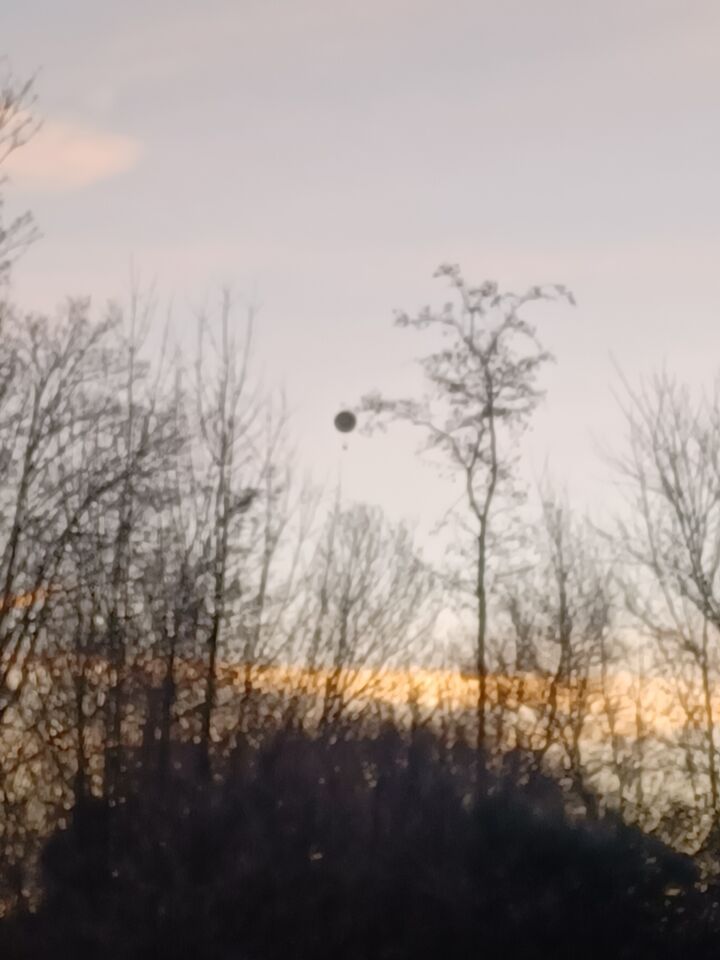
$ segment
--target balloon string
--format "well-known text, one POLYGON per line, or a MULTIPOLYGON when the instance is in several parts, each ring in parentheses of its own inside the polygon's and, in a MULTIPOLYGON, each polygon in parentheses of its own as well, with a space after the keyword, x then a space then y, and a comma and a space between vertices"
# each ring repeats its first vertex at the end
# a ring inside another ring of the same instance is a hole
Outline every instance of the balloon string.
POLYGON ((338 457, 337 476, 337 502, 340 509, 342 510, 343 502, 343 489, 345 453, 348 449, 347 443, 343 443, 338 457))

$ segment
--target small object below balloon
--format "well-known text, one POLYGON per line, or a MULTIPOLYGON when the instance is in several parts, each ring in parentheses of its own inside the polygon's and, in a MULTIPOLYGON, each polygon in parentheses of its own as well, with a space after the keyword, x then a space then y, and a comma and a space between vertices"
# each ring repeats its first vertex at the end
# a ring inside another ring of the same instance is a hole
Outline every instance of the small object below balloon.
POLYGON ((356 425, 356 418, 355 414, 347 410, 343 410, 337 414, 334 420, 335 428, 342 433, 349 433, 353 431, 356 425))

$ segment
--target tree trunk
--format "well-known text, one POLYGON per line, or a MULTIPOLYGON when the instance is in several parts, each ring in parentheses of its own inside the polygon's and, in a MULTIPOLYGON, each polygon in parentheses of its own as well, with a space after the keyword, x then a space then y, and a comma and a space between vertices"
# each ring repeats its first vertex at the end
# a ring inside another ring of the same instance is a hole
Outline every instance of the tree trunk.
POLYGON ((477 575, 477 626, 476 647, 478 686, 478 692, 476 708, 477 714, 477 747, 479 754, 485 750, 486 742, 487 682, 486 647, 487 613, 487 604, 485 574, 485 524, 482 524, 478 540, 477 575))
POLYGON ((708 623, 706 617, 703 624, 701 670, 706 727, 708 742, 708 772, 710 783, 713 825, 718 817, 718 785, 714 723, 714 717, 708 659, 708 623))

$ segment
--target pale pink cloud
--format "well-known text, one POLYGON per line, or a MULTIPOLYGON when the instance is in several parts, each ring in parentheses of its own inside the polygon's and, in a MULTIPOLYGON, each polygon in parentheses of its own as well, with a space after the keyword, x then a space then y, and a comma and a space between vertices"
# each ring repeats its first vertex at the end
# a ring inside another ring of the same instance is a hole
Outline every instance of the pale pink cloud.
POLYGON ((62 121, 46 121, 31 140, 7 159, 4 168, 18 186, 51 192, 61 192, 77 189, 128 172, 138 163, 141 153, 141 144, 129 136, 95 130, 74 122, 62 121))

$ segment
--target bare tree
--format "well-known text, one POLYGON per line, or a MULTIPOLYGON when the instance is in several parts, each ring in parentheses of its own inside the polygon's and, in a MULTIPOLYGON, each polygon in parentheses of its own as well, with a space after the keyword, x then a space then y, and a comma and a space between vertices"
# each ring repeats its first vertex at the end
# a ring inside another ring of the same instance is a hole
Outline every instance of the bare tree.
POLYGON ((4 708, 12 698, 6 684, 11 671, 21 669, 24 658, 30 653, 59 582, 69 547, 94 504, 113 496, 127 475, 128 465, 120 462, 113 448, 112 426, 117 402, 111 393, 117 382, 117 358, 111 339, 113 322, 94 324, 89 321, 86 304, 70 303, 65 318, 23 317, 7 314, 13 329, 6 328, 8 352, 12 357, 12 377, 3 396, 0 411, 0 432, 2 436, 2 532, 0 562, 3 601, 0 612, 1 681, 4 688, 4 708), (104 455, 91 461, 82 461, 94 434, 106 430, 104 455), (17 597, 29 598, 19 616, 17 597), (81 470, 85 481, 76 483, 81 470))
POLYGON ((427 308, 414 317, 401 313, 395 321, 399 326, 438 331, 446 343, 420 361, 431 392, 422 398, 389 399, 374 393, 363 398, 363 409, 375 415, 376 421, 397 420, 411 424, 425 435, 427 449, 437 451, 462 478, 473 546, 468 561, 473 571, 473 589, 475 604, 475 660, 478 683, 477 708, 477 743, 480 748, 486 747, 488 595, 492 526, 499 500, 512 496, 518 436, 526 426, 541 397, 536 378, 551 355, 539 346, 532 325, 520 315, 523 307, 532 301, 570 296, 563 286, 532 287, 524 294, 500 293, 496 284, 488 281, 479 287, 468 287, 457 266, 442 266, 436 273, 449 279, 457 299, 438 312, 427 308))
POLYGON ((609 570, 600 559, 587 524, 574 520, 566 504, 556 495, 546 490, 543 495, 541 536, 535 539, 536 559, 525 574, 514 577, 505 587, 504 602, 515 643, 515 662, 501 661, 501 673, 510 676, 514 671, 518 685, 515 707, 524 709, 524 722, 518 722, 517 746, 532 752, 539 764, 552 753, 555 770, 564 770, 578 796, 587 804, 594 801, 586 785, 603 758, 589 756, 588 743, 597 742, 601 733, 602 716, 590 708, 602 699, 602 679, 613 664, 611 630, 613 605, 609 570))
MULTIPOLYGON (((38 128, 32 112, 35 102, 32 81, 18 82, 0 58, 0 167, 13 152, 25 144, 38 128)), ((6 180, 0 175, 0 283, 7 279, 11 264, 16 255, 38 236, 31 213, 25 213, 4 223, 3 216, 3 196, 1 190, 6 180)))
POLYGON ((435 577, 417 552, 408 526, 390 524, 379 509, 360 504, 343 507, 336 501, 319 539, 293 630, 302 637, 306 668, 304 672, 305 695, 320 701, 319 718, 321 725, 331 725, 363 712, 371 701, 402 707, 406 697, 401 678, 410 663, 420 664, 426 656, 438 607, 438 596, 434 589, 435 577))
POLYGON ((243 591, 242 568, 237 563, 242 557, 244 543, 238 533, 257 494, 257 462, 256 434, 260 403, 249 382, 249 366, 252 331, 252 314, 248 317, 242 343, 238 343, 232 329, 231 302, 227 292, 223 297, 220 320, 220 342, 215 341, 207 316, 199 319, 196 369, 197 422, 202 444, 197 467, 204 475, 198 486, 204 518, 201 522, 203 557, 210 575, 210 586, 205 604, 205 624, 208 658, 206 687, 202 710, 201 733, 205 770, 209 771, 213 711, 216 706, 218 657, 223 631, 227 623, 229 597, 233 592, 238 596, 243 591), (207 355, 208 342, 213 349, 212 358, 207 355))
POLYGON ((165 417, 141 364, 135 364, 133 376, 120 314, 113 312, 98 323, 90 318, 88 303, 70 302, 53 319, 5 309, 7 371, 0 406, 0 735, 5 757, 15 756, 16 764, 4 763, 0 789, 10 810, 26 809, 25 831, 30 835, 54 818, 61 821, 67 803, 103 789, 102 755, 111 758, 104 775, 105 789, 114 794, 119 774, 112 769, 112 747, 119 758, 127 700, 123 687, 128 648, 141 646, 144 625, 137 607, 138 559, 147 530, 150 496, 173 440, 165 417), (128 383, 133 380, 134 435, 128 434, 128 383), (117 564, 117 543, 130 515, 122 565, 117 564), (110 714, 108 704, 114 697, 119 709, 110 714))
POLYGON ((625 548, 626 603, 640 628, 654 639, 658 653, 678 678, 684 664, 691 667, 697 679, 697 694, 683 695, 692 727, 700 715, 704 734, 704 750, 711 825, 717 823, 719 795, 715 708, 712 700, 719 662, 718 633, 720 629, 720 392, 717 384, 713 393, 694 400, 689 390, 662 373, 639 391, 628 387, 624 407, 629 440, 627 452, 615 461, 625 486, 630 512, 617 523, 617 539, 625 548))

